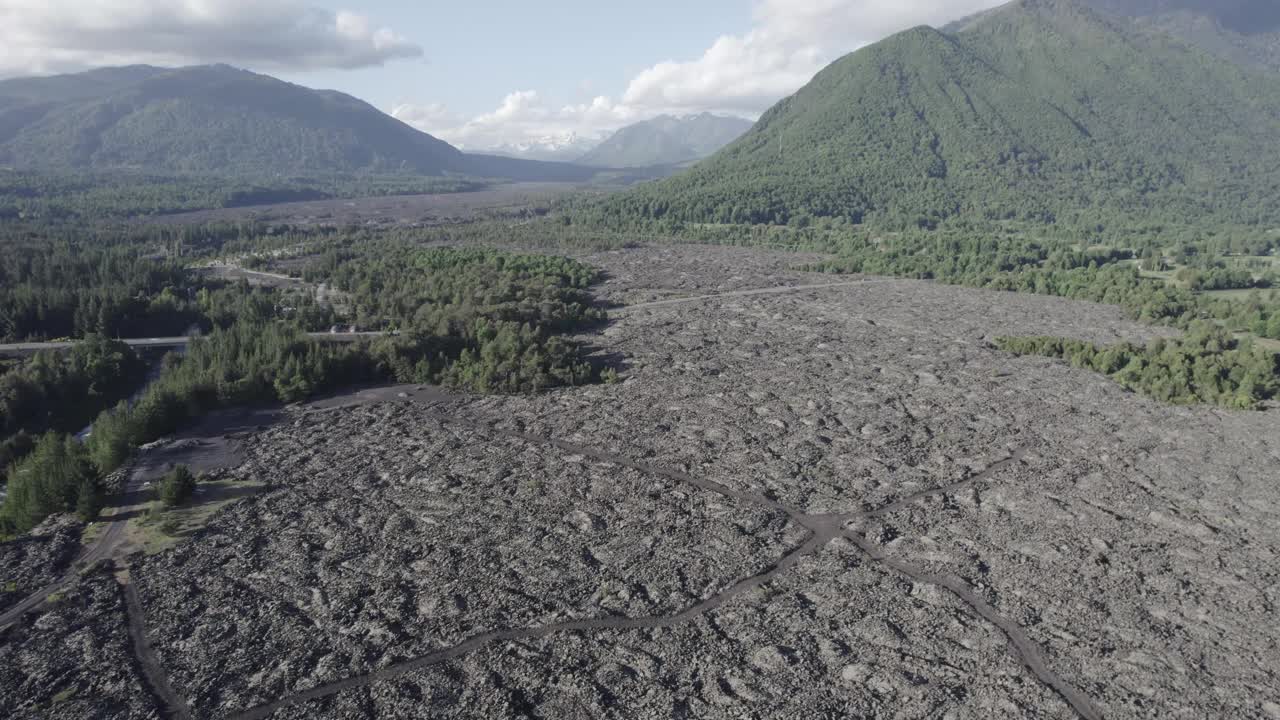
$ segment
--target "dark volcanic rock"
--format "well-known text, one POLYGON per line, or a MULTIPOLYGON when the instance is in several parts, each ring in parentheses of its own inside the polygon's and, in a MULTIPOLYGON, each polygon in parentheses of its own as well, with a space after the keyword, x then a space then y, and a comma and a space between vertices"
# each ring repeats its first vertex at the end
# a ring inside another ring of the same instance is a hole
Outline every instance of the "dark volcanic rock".
POLYGON ((562 634, 544 640, 493 645, 460 661, 282 711, 278 720, 320 717, 407 717, 428 706, 433 718, 538 717, 584 720, 595 718, 817 718, 875 717, 1072 718, 1071 710, 1049 690, 1030 679, 993 628, 973 618, 955 598, 906 581, 870 563, 853 547, 839 542, 766 587, 697 620, 668 630, 562 634))
MULTIPOLYGON (((623 382, 522 397, 448 397, 408 387, 351 395, 364 406, 290 410, 282 422, 245 440, 247 461, 229 476, 270 483, 269 492, 237 502, 187 543, 134 567, 157 657, 197 717, 351 718, 362 717, 517 718, 1067 718, 1280 717, 1280 625, 1278 621, 1280 413, 1164 406, 1065 363, 1000 354, 989 339, 1006 334, 1055 334, 1103 342, 1147 340, 1169 332, 1132 323, 1113 307, 896 280, 819 277, 788 269, 796 255, 688 246, 583 255, 610 274, 601 294, 632 305, 589 342, 624 361, 623 382), (749 294, 752 289, 831 284, 778 294, 749 294)), ((61 636, 52 631, 14 636, 4 651, 28 664, 61 636)), ((93 638, 124 632, 117 603, 111 613, 80 614, 93 638)), ((65 687, 42 674, 30 687, 47 697, 65 687)))
POLYGON ((252 447, 246 471, 273 479, 283 487, 263 498, 234 506, 195 541, 143 564, 137 575, 163 662, 197 707, 239 709, 449 646, 487 630, 528 627, 581 618, 672 615, 768 564, 801 535, 780 516, 678 483, 536 444, 432 421, 410 406, 383 405, 309 416, 266 434, 252 447))
POLYGON ((57 595, 60 599, 33 615, 34 621, 13 625, 0 639, 0 717, 33 719, 58 718, 161 718, 137 668, 131 646, 121 588, 109 574, 98 572, 82 577, 57 595))
POLYGON ((63 514, 50 517, 26 534, 14 540, 0 544, 0 611, 4 611, 34 592, 49 585, 62 576, 81 552, 81 535, 84 525, 75 515, 63 514))

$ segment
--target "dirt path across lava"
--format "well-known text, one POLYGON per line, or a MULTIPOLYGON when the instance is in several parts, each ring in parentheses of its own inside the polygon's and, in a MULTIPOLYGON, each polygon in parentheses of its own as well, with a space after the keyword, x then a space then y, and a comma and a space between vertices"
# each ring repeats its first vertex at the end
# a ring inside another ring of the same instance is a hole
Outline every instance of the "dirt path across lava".
POLYGON ((167 716, 179 720, 190 720, 191 714, 186 702, 177 693, 169 682, 166 674, 147 637, 145 613, 135 586, 129 579, 127 571, 123 571, 118 577, 124 595, 128 619, 128 629, 135 657, 151 690, 167 711, 167 716))
POLYGON ((738 490, 682 472, 660 468, 620 455, 559 440, 496 428, 493 424, 428 411, 425 416, 442 423, 478 429, 527 442, 545 444, 564 451, 670 479, 783 514, 809 531, 804 542, 758 573, 744 579, 674 615, 636 618, 610 617, 573 621, 523 628, 503 628, 477 634, 453 646, 371 672, 328 683, 259 706, 232 717, 236 720, 262 720, 280 709, 384 681, 461 657, 491 643, 541 638, 559 633, 667 628, 696 619, 761 586, 838 539, 848 539, 871 560, 915 580, 947 590, 966 604, 974 615, 995 625, 1004 635, 1020 661, 1039 680, 1056 693, 1084 720, 1101 720, 1102 716, 1089 697, 1057 675, 1045 662, 1042 649, 1015 623, 984 601, 962 579, 931 574, 885 554, 856 532, 856 522, 905 508, 925 498, 948 493, 991 479, 1002 469, 1022 462, 1022 449, 959 481, 936 489, 916 493, 869 511, 844 514, 807 514, 760 494, 738 490))

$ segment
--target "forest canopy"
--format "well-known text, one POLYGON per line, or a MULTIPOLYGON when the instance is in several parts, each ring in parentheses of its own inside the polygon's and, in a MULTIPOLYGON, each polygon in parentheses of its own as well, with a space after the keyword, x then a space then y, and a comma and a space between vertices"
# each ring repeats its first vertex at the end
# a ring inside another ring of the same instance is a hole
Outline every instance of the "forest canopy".
POLYGON ((1104 347, 1083 341, 1050 337, 1002 337, 995 342, 1000 349, 1019 355, 1037 355, 1069 361, 1072 366, 1091 370, 1107 375, 1124 386, 1164 402, 1179 404, 1203 403, 1241 409, 1256 409, 1262 402, 1276 397, 1280 390, 1280 355, 1248 343, 1242 344, 1229 333, 1210 323, 1197 323, 1183 338, 1173 340, 1159 339, 1145 346, 1126 344, 1104 347))

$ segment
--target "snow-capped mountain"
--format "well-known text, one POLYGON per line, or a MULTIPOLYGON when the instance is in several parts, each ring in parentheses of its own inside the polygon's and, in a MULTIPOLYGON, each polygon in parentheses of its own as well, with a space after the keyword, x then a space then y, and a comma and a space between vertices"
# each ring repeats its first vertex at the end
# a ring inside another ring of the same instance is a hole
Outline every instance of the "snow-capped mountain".
POLYGON ((476 151, 485 153, 532 160, 557 161, 573 161, 591 151, 606 139, 607 135, 587 136, 574 132, 568 132, 561 134, 554 134, 515 143, 507 143, 499 146, 476 151))

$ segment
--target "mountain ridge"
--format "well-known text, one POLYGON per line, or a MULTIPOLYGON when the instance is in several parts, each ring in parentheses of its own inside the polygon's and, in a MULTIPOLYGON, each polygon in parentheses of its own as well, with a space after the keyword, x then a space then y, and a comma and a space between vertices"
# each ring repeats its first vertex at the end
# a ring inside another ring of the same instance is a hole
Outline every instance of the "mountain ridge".
MULTIPOLYGON (((1280 3, 1269 0, 1078 0, 1092 9, 1127 23, 1131 28, 1156 36, 1165 35, 1182 41, 1223 59, 1257 69, 1280 72, 1280 3)), ((948 24, 942 28, 946 32, 957 32, 986 15, 1002 11, 1002 6, 948 24)))
POLYGON ((845 56, 821 71, 807 86, 769 109, 746 135, 685 173, 607 201, 601 212, 617 221, 636 216, 684 222, 802 223, 820 217, 901 227, 932 226, 949 219, 1087 223, 1090 215, 1147 220, 1209 216, 1234 222, 1274 214, 1267 199, 1278 191, 1276 138, 1280 136, 1280 83, 1184 45, 1129 30, 1126 23, 1071 0, 1018 0, 968 23, 962 31, 947 33, 925 26, 913 28, 845 56))
POLYGON ((74 170, 142 169, 159 172, 241 174, 410 173, 430 176, 496 174, 484 176, 526 180, 588 180, 595 171, 571 165, 469 155, 437 138, 417 130, 357 98, 333 90, 317 90, 221 64, 170 69, 141 66, 101 69, 78 74, 0 81, 0 164, 27 169, 74 170))
POLYGON ((573 162, 586 153, 591 151, 607 138, 606 133, 595 137, 581 135, 575 131, 561 134, 553 134, 518 142, 510 142, 491 147, 465 151, 516 158, 542 161, 573 162))
POLYGON ((679 116, 665 114, 621 128, 594 148, 577 159, 577 163, 597 167, 610 167, 619 168, 675 165, 703 158, 715 152, 750 129, 752 123, 745 119, 706 112, 679 116))

